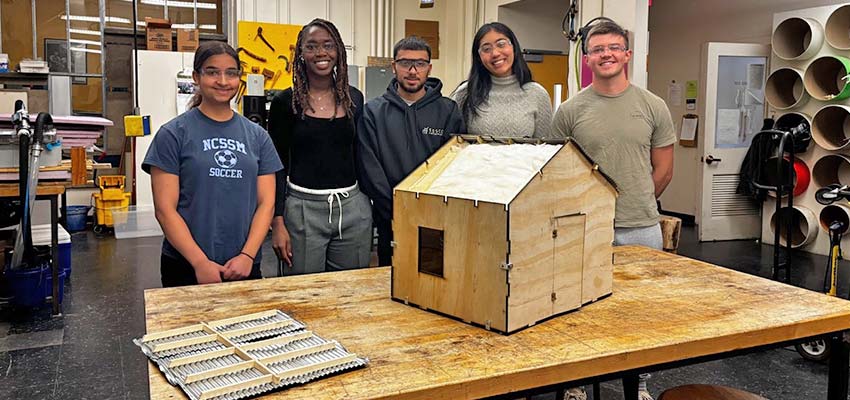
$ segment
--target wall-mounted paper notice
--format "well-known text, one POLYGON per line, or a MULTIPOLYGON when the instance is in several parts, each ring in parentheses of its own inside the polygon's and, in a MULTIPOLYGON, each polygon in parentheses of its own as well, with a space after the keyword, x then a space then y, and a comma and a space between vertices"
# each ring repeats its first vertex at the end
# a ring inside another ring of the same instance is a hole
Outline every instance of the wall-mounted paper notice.
POLYGON ((696 118, 683 118, 682 120, 679 138, 680 140, 684 140, 691 141, 695 140, 697 131, 698 119, 696 118))
POLYGON ((683 94, 683 88, 681 83, 677 83, 674 81, 668 85, 668 101, 669 105, 674 106, 681 106, 682 102, 683 94))

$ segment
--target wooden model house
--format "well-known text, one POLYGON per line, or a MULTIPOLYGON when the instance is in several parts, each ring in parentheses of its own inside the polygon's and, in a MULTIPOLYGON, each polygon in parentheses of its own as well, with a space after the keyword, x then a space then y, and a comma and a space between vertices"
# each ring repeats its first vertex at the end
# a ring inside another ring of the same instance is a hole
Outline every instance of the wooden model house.
POLYGON ((604 297, 612 292, 612 261, 613 224, 617 192, 613 183, 573 140, 487 139, 475 136, 459 136, 446 144, 395 188, 393 221, 394 243, 391 296, 398 301, 446 314, 502 333, 510 333, 604 297))

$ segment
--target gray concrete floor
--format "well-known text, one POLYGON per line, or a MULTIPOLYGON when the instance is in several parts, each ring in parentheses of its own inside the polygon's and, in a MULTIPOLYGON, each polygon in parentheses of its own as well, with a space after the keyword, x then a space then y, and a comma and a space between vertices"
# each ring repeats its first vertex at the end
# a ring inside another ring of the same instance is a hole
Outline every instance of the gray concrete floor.
MULTIPOLYGON (((33 311, 0 306, 0 399, 148 399, 147 360, 131 341, 145 333, 143 291, 160 285, 159 270, 160 238, 116 240, 110 236, 99 237, 89 231, 72 236, 73 272, 65 287, 64 314, 58 318, 51 317, 48 309, 33 311)), ((655 372, 649 382, 650 391, 656 395, 666 388, 689 383, 713 383, 741 388, 772 399, 825 399, 827 367, 823 365, 803 360, 793 349, 786 348, 767 351, 670 370, 655 372)), ((697 243, 693 227, 683 231, 680 254, 760 276, 770 276, 771 248, 752 241, 697 243)), ((821 282, 826 261, 824 257, 802 255, 797 257, 792 282, 815 290, 821 282)), ((620 381, 602 383, 602 399, 623 399, 620 381)), ((276 276, 275 259, 267 242, 264 246, 263 272, 265 276, 276 276)), ((840 293, 847 294, 848 273, 845 262, 840 293)))

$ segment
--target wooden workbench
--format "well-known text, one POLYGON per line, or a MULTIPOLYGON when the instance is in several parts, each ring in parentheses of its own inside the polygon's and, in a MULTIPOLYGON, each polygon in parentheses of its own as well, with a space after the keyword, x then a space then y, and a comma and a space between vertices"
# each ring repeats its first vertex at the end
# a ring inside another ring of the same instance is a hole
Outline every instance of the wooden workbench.
MULTIPOLYGON (((850 329, 850 302, 686 258, 640 247, 617 247, 615 253, 614 290, 611 297, 506 337, 496 333, 389 300, 390 269, 380 268, 214 285, 145 290, 147 331, 152 332, 274 308, 282 309, 323 337, 339 340, 348 350, 371 359, 368 367, 270 394, 271 398, 328 399, 458 399, 486 397, 564 382, 615 376, 624 371, 638 371, 668 364, 850 329)), ((168 384, 155 365, 149 363, 150 395, 154 399, 186 398, 179 389, 168 384)), ((843 377, 846 400, 846 371, 843 377)))

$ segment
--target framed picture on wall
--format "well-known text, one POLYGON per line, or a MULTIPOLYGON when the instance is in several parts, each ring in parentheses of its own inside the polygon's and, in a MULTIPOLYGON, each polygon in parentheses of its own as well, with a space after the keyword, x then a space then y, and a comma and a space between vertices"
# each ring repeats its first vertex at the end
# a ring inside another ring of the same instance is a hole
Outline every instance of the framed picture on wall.
MULTIPOLYGON (((44 38, 44 56, 51 72, 68 73, 67 50, 68 42, 64 39, 58 39, 44 38)), ((71 51, 71 69, 74 74, 83 74, 87 73, 86 53, 81 51, 71 51)), ((83 85, 87 85, 87 78, 74 76, 71 80, 73 84, 83 85)), ((71 48, 85 48, 84 44, 73 43, 71 48)))

